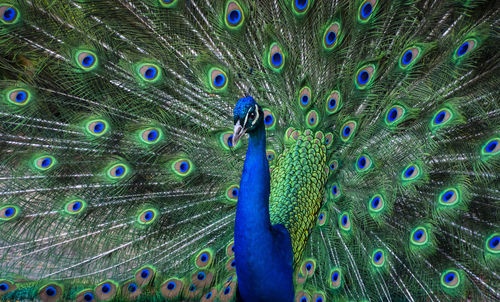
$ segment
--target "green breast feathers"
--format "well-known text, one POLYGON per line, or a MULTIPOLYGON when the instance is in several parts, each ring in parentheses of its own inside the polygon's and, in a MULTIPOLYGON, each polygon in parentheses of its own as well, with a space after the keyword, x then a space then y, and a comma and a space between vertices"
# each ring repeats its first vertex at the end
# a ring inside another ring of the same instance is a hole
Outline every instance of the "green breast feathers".
POLYGON ((291 236, 295 267, 299 263, 310 233, 311 229, 317 220, 318 213, 324 201, 324 189, 328 174, 326 159, 327 148, 331 146, 332 138, 331 134, 324 135, 321 131, 314 133, 309 129, 301 133, 291 128, 286 133, 287 147, 278 158, 275 165, 271 168, 270 215, 272 224, 283 224, 288 230, 291 236))

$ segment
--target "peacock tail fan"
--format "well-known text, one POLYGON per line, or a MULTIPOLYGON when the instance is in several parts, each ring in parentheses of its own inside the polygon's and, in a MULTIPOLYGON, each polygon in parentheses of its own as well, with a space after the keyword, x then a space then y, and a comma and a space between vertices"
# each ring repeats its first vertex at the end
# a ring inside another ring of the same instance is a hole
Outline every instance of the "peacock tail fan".
POLYGON ((499 8, 495 1, 259 0, 198 0, 96 1, 3 0, 0 9, 0 300, 82 301, 235 301, 238 295, 233 233, 240 178, 248 142, 244 139, 232 144, 233 109, 237 99, 250 95, 263 107, 267 141, 267 157, 271 172, 270 216, 273 224, 283 224, 290 232, 294 257, 296 301, 304 302, 385 300, 404 301, 491 301, 499 299, 500 237, 500 145, 499 8))

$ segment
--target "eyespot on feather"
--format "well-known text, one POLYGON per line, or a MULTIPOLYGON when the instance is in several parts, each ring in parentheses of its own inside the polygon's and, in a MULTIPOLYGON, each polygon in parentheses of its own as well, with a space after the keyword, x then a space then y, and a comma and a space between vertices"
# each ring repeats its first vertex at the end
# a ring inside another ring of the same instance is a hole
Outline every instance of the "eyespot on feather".
POLYGON ((87 206, 86 202, 80 199, 74 199, 76 200, 72 200, 67 203, 66 204, 64 208, 65 212, 71 215, 75 215, 81 213, 85 210, 87 206))
POLYGON ((455 58, 457 59, 461 59, 465 57, 474 49, 475 49, 478 43, 477 40, 473 39, 467 39, 461 43, 456 50, 454 54, 455 58))
POLYGON ((196 257, 195 261, 195 265, 199 268, 207 268, 211 266, 213 259, 213 254, 212 250, 208 249, 202 249, 204 250, 200 251, 196 257))
POLYGON ((308 108, 311 104, 312 103, 311 90, 308 86, 304 87, 299 91, 298 100, 299 106, 303 109, 304 109, 308 108))
POLYGON ((182 177, 186 177, 187 176, 192 172, 193 168, 191 161, 187 159, 183 158, 182 158, 173 162, 171 166, 172 171, 177 175, 182 177))
POLYGON ((48 155, 43 155, 38 157, 33 160, 34 167, 40 171, 46 171, 54 167, 56 163, 56 159, 52 156, 48 155))
POLYGON ((338 223, 341 230, 346 231, 346 232, 351 231, 352 228, 351 221, 349 213, 345 212, 343 212, 339 217, 338 223))
POLYGON ((0 279, 0 298, 4 295, 13 291, 17 289, 17 287, 12 281, 5 279, 0 279))
POLYGON ((384 251, 380 249, 377 249, 373 251, 371 259, 372 265, 376 267, 382 267, 385 263, 385 253, 384 251))
POLYGON ((225 23, 228 28, 233 29, 239 29, 241 28, 243 24, 245 19, 245 15, 242 8, 241 7, 238 2, 234 1, 229 1, 226 6, 225 13, 225 23))
POLYGON ((438 198, 438 199, 439 204, 446 206, 451 206, 455 205, 460 202, 461 198, 460 199, 460 194, 457 189, 453 188, 447 188, 441 192, 438 198))
POLYGON ((14 219, 19 216, 20 211, 18 207, 14 205, 5 205, 1 207, 0 208, 0 222, 4 222, 9 221, 14 219))
POLYGON ((226 197, 228 201, 233 202, 237 202, 239 193, 239 186, 237 185, 231 185, 226 191, 226 197))
POLYGON ((231 257, 230 260, 229 258, 225 265, 226 269, 228 272, 232 272, 235 271, 236 267, 236 264, 235 257, 231 257))
POLYGON ((330 273, 329 276, 330 276, 329 281, 330 288, 335 289, 339 289, 342 285, 343 277, 342 270, 339 268, 333 268, 330 273))
POLYGON ((296 16, 303 16, 308 10, 310 6, 312 0, 291 0, 292 4, 292 10, 296 16))
POLYGON ((107 171, 107 175, 109 179, 114 180, 118 180, 123 179, 128 175, 129 171, 128 166, 122 163, 116 163, 111 166, 107 171))
POLYGON ((339 199, 342 193, 341 190, 340 185, 337 183, 333 183, 335 184, 332 184, 330 192, 330 197, 334 200, 335 200, 339 199))
POLYGON ((75 60, 78 67, 83 70, 86 71, 90 71, 96 69, 98 66, 98 59, 97 55, 93 52, 89 50, 81 50, 75 53, 75 60))
POLYGON ((399 60, 399 67, 403 69, 406 69, 410 67, 416 63, 418 58, 420 57, 420 52, 421 52, 420 48, 416 47, 411 47, 406 49, 402 52, 402 53, 399 60))
POLYGON ((170 278, 163 283, 160 288, 161 295, 166 299, 170 299, 175 298, 179 296, 184 286, 184 282, 182 280, 175 278, 170 278))
POLYGON ((485 250, 490 253, 495 255, 499 255, 500 253, 500 234, 498 233, 494 233, 487 238, 485 245, 485 250))
POLYGON ((156 273, 154 268, 151 266, 144 266, 137 271, 135 275, 135 281, 137 285, 141 287, 146 285, 150 283, 153 279, 154 278, 156 273))
POLYGON ((330 148, 333 144, 333 134, 330 132, 329 132, 325 134, 324 143, 326 147, 326 148, 330 148))
POLYGON ((275 128, 276 122, 276 118, 272 111, 269 109, 265 109, 263 110, 264 114, 264 118, 263 116, 265 128, 268 130, 272 130, 275 128))
POLYGON ((143 81, 150 82, 157 82, 161 77, 161 70, 157 65, 150 63, 143 63, 138 65, 137 72, 140 77, 143 81))
POLYGON ((376 6, 378 1, 376 0, 366 0, 368 1, 363 1, 360 6, 358 12, 358 21, 362 23, 365 23, 369 21, 369 20, 373 15, 376 6))
POLYGON ((318 226, 322 226, 326 224, 327 220, 327 212, 322 210, 322 211, 319 212, 318 219, 317 224, 318 222, 318 226))
POLYGON ((343 142, 347 142, 354 136, 356 129, 357 125, 355 121, 348 121, 341 127, 340 131, 340 135, 341 139, 343 142))
POLYGON ((424 245, 428 243, 429 241, 429 235, 427 229, 424 227, 418 227, 414 229, 413 229, 410 235, 410 242, 414 245, 424 245))
POLYGON ((217 290, 214 288, 209 291, 209 292, 204 294, 201 299, 200 301, 203 302, 211 302, 215 301, 216 298, 218 293, 217 294, 217 290))
POLYGON ((314 293, 312 299, 313 302, 325 302, 325 294, 321 293, 314 293))
POLYGON ((86 123, 86 127, 85 128, 88 134, 98 137, 103 135, 107 132, 109 128, 109 124, 105 120, 99 119, 94 119, 96 120, 91 120, 86 123))
POLYGON ((155 144, 159 142, 162 138, 163 134, 161 130, 157 128, 148 128, 140 132, 140 138, 143 143, 150 144, 155 144))
POLYGON ((496 137, 489 140, 482 146, 481 151, 481 155, 482 159, 487 159, 491 157, 492 156, 500 154, 500 138, 496 137))
POLYGON ((76 298, 76 302, 87 302, 96 301, 96 298, 94 293, 93 290, 89 289, 85 289, 87 290, 83 290, 77 293, 76 298))
POLYGON ((406 111, 403 107, 398 105, 394 105, 388 110, 387 111, 385 117, 385 124, 389 126, 395 125, 400 122, 401 122, 403 117, 406 112, 406 111))
POLYGON ((295 302, 312 302, 311 299, 311 297, 309 293, 303 290, 300 290, 296 295, 295 302))
POLYGON ((373 167, 373 163, 370 157, 371 156, 369 156, 365 154, 360 154, 362 155, 358 156, 355 166, 355 168, 358 173, 362 173, 367 171, 371 169, 373 167))
POLYGON ((309 128, 314 129, 319 123, 319 115, 317 111, 316 110, 312 110, 307 114, 306 119, 306 126, 309 128))
POLYGON ((138 214, 137 221, 140 225, 149 225, 156 221, 158 219, 159 215, 160 214, 158 210, 153 208, 149 208, 143 210, 138 214))
POLYGON ((340 29, 340 24, 336 22, 334 22, 326 29, 323 35, 323 45, 324 49, 328 50, 332 50, 337 44, 338 40, 338 36, 340 29))
POLYGON ((10 25, 14 24, 18 22, 20 18, 20 14, 18 9, 16 7, 9 4, 0 4, 0 20, 3 24, 10 25))
POLYGON ((338 169, 339 165, 339 164, 338 160, 332 160, 331 162, 330 160, 329 167, 330 175, 331 175, 338 169))
POLYGON ((369 200, 368 204, 368 208, 370 212, 375 213, 381 212, 384 209, 385 205, 385 201, 382 195, 378 194, 376 194, 369 200))
POLYGON ((228 131, 220 134, 219 139, 220 143, 224 149, 228 151, 230 150, 239 148, 241 145, 241 141, 243 140, 239 140, 236 144, 236 147, 233 143, 233 133, 232 131, 228 131))
POLYGON ((375 70, 375 66, 373 65, 367 65, 361 68, 360 68, 356 74, 355 81, 356 87, 359 89, 364 89, 368 87, 373 81, 375 70))
POLYGON ((19 89, 15 89, 9 90, 6 94, 6 98, 10 103, 15 105, 18 106, 23 106, 27 105, 30 101, 32 96, 31 97, 31 92, 26 89, 18 88, 19 89))
POLYGON ((459 286, 461 281, 459 272, 453 269, 451 269, 444 271, 441 275, 441 285, 448 289, 456 288, 459 286))
POLYGON ((305 259, 302 264, 301 267, 301 271, 303 275, 307 277, 311 277, 314 273, 316 269, 316 261, 313 259, 305 259))
POLYGON ((401 175, 402 180, 405 181, 412 181, 417 180, 420 176, 421 175, 421 171, 418 165, 416 164, 410 164, 404 169, 401 175))
POLYGON ((135 280, 131 280, 123 284, 121 287, 120 293, 125 299, 130 300, 135 299, 141 295, 142 291, 142 290, 135 282, 135 280))
POLYGON ((431 127, 433 129, 444 126, 447 122, 453 118, 453 112, 446 108, 444 108, 435 113, 435 114, 432 120, 431 127))
POLYGON ((334 114, 335 113, 339 111, 342 106, 342 100, 341 95, 339 91, 333 90, 327 98, 326 101, 326 111, 328 115, 334 114))
POLYGON ((276 72, 280 72, 283 68, 285 63, 285 56, 282 50, 282 49, 277 43, 273 43, 269 48, 267 63, 272 70, 276 72))
POLYGON ((53 302, 57 301, 61 298, 63 293, 63 289, 61 285, 54 283, 50 283, 40 288, 40 289, 38 293, 41 300, 45 302, 53 302))
POLYGON ((117 283, 111 280, 106 280, 98 285, 95 289, 95 293, 98 299, 102 301, 108 301, 114 298, 117 292, 117 283))
POLYGON ((222 302, 227 302, 232 301, 233 296, 235 295, 237 286, 235 280, 236 276, 230 276, 221 288, 219 296, 219 300, 222 302))
POLYGON ((228 80, 228 78, 226 74, 222 69, 213 67, 215 68, 210 69, 208 74, 210 82, 210 88, 216 91, 221 91, 227 88, 228 80))

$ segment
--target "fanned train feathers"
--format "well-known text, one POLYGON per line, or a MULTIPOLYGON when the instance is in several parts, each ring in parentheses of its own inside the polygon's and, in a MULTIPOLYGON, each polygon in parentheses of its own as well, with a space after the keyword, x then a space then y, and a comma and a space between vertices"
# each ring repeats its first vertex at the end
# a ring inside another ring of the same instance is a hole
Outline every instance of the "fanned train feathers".
POLYGON ((294 241, 294 281, 297 301, 492 301, 500 299, 499 255, 500 147, 499 6, 493 1, 425 1, 219 0, 75 1, 0 1, 0 300, 51 300, 234 301, 238 297, 233 245, 234 220, 247 139, 232 144, 233 109, 237 99, 250 95, 264 108, 268 159, 272 175, 270 208, 272 221, 287 226, 294 241))

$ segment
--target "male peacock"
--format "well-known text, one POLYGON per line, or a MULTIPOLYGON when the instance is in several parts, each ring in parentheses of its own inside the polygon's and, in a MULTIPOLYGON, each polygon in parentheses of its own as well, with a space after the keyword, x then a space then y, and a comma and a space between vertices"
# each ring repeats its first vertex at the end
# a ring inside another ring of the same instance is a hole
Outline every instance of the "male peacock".
POLYGON ((500 8, 495 1, 446 0, 338 1, 304 0, 147 0, 141 1, 113 0, 1 0, 0 13, 0 300, 82 301, 135 300, 148 301, 358 301, 491 301, 500 299, 500 111, 499 42, 500 8))

